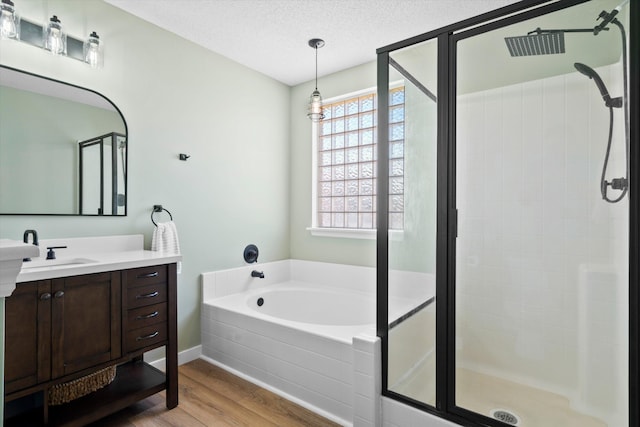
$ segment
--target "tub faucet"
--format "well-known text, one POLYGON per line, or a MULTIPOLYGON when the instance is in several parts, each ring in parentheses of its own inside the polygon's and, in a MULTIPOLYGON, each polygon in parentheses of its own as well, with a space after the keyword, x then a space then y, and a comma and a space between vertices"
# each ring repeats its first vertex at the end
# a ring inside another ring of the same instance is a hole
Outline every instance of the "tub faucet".
POLYGON ((251 277, 258 277, 262 279, 265 277, 263 272, 261 271, 253 270, 251 273, 251 277))
MULTIPOLYGON (((32 241, 33 245, 38 246, 39 246, 38 235, 36 230, 29 229, 25 231, 23 235, 23 241, 24 243, 28 243, 28 238, 31 233, 32 237, 32 241)), ((31 258, 23 258, 23 262, 26 262, 31 261, 31 258)))

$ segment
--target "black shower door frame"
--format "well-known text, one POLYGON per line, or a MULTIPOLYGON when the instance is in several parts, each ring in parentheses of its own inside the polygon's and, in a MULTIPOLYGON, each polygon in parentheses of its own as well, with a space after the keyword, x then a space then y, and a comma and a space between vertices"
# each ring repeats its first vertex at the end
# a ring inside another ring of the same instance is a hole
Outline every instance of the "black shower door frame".
MULTIPOLYGON (((527 0, 378 49, 378 178, 388 177, 388 119, 389 61, 391 52, 429 40, 438 39, 437 173, 436 302, 436 402, 435 407, 389 390, 387 382, 388 366, 388 269, 389 265, 388 222, 388 197, 378 197, 377 213, 377 334, 382 340, 382 395, 446 419, 466 426, 504 426, 505 424, 455 405, 455 356, 456 316, 455 307, 456 283, 455 279, 457 220, 456 201, 456 60, 457 54, 456 43, 460 40, 522 21, 587 2, 589 0, 563 0, 552 2, 545 0, 527 0)), ((640 16, 640 1, 630 1, 629 49, 629 136, 630 140, 629 167, 629 382, 629 426, 640 427, 640 407, 636 404, 640 399, 640 199, 637 192, 640 187, 640 127, 638 121, 640 114, 640 66, 637 52, 640 52, 640 26, 632 18, 640 16)), ((388 179, 378 179, 378 195, 388 194, 388 179)))

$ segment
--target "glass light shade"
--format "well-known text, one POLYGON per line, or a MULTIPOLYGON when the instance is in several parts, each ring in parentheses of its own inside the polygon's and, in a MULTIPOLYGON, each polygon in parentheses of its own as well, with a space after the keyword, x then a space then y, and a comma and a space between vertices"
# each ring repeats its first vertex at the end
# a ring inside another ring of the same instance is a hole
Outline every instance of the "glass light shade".
POLYGON ((53 15, 49 23, 43 32, 44 40, 44 47, 55 55, 66 55, 66 34, 62 30, 61 22, 56 15, 53 15))
POLYGON ((319 91, 316 88, 310 96, 309 107, 309 111, 307 117, 314 122, 318 122, 324 119, 325 115, 323 111, 322 98, 319 91))
POLYGON ((94 31, 89 35, 88 39, 84 42, 83 47, 83 55, 84 61, 88 64, 93 68, 101 68, 103 65, 103 44, 100 40, 96 32, 94 31))
POLYGON ((0 7, 0 39, 19 39, 19 18, 15 11, 14 4, 9 0, 2 0, 0 7))

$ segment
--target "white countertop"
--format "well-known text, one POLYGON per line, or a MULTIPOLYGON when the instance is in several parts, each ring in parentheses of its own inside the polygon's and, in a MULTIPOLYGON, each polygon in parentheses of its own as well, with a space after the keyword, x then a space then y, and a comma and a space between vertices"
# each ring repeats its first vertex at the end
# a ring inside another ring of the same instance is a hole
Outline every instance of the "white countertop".
POLYGON ((174 263, 182 260, 182 256, 178 254, 168 254, 160 252, 145 250, 134 250, 130 251, 98 253, 99 254, 87 253, 82 257, 97 261, 79 264, 57 265, 48 267, 26 268, 23 267, 16 279, 17 283, 40 280, 95 273, 118 270, 142 267, 163 264, 174 263))
POLYGON ((32 261, 24 261, 16 279, 17 283, 96 273, 179 262, 183 259, 180 254, 143 250, 144 235, 124 235, 122 236, 111 236, 68 238, 42 239, 38 248, 39 255, 32 256, 32 261), (56 260, 47 260, 47 248, 53 246, 64 246, 64 248, 55 249, 56 260))

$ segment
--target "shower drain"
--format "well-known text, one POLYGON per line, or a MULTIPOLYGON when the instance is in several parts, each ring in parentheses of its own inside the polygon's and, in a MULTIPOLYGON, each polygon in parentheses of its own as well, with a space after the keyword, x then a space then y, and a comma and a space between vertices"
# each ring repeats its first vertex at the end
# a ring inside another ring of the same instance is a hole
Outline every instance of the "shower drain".
POLYGON ((494 418, 500 421, 513 426, 520 426, 520 419, 513 413, 503 409, 494 409, 490 411, 490 415, 494 418))

